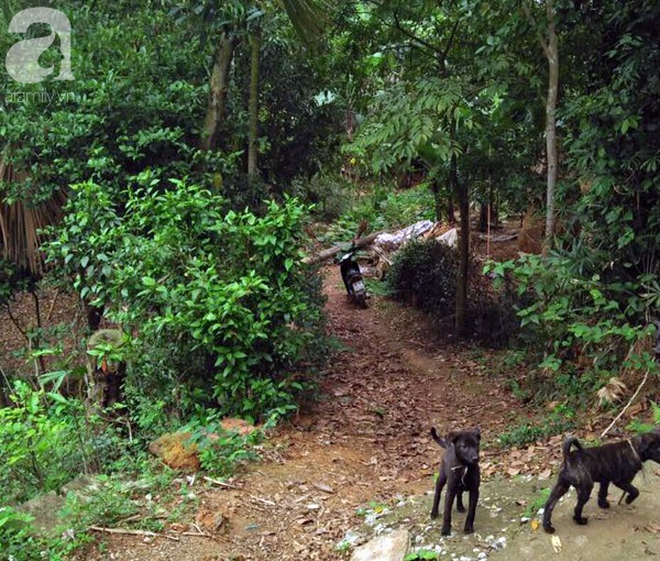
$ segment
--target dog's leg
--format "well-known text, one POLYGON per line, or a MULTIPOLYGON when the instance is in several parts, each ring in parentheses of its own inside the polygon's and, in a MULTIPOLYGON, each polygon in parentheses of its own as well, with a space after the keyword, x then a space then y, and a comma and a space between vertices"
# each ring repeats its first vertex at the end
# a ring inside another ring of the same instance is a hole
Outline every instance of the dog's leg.
POLYGON ((610 508, 610 504, 607 499, 608 493, 609 481, 605 481, 600 483, 599 491, 598 496, 598 506, 604 509, 610 508))
POLYGON ((561 476, 553 489, 544 507, 543 520, 543 528, 548 533, 554 533, 555 530, 551 523, 551 518, 554 507, 559 499, 566 494, 570 487, 568 483, 562 480, 561 476))
POLYGON ((589 480, 589 481, 582 483, 580 487, 577 487, 577 491, 578 499, 576 506, 574 510, 574 517, 575 522, 581 525, 586 525, 588 521, 588 518, 582 516, 583 507, 586 504, 590 497, 591 492, 593 488, 593 482, 589 480))
POLYGON ((448 486, 445 499, 445 504, 443 516, 443 523, 441 531, 441 535, 446 536, 450 535, 451 531, 451 512, 454 500, 457 493, 457 486, 455 480, 450 480, 448 486))
POLYGON ((457 510, 460 514, 465 512, 465 507, 463 501, 463 489, 459 490, 456 496, 457 504, 457 510))
POLYGON ((438 478, 436 482, 435 493, 432 506, 431 517, 433 519, 437 518, 438 514, 439 504, 442 490, 447 480, 443 467, 441 467, 439 473, 438 478))
POLYGON ((639 495, 639 490, 633 485, 630 480, 622 482, 615 482, 615 485, 625 491, 627 494, 625 501, 626 501, 626 504, 631 504, 639 495))
POLYGON ((468 513, 466 519, 464 530, 465 534, 470 534, 474 532, 474 521, 476 512, 476 508, 479 496, 479 490, 478 484, 470 488, 469 493, 469 500, 468 513))

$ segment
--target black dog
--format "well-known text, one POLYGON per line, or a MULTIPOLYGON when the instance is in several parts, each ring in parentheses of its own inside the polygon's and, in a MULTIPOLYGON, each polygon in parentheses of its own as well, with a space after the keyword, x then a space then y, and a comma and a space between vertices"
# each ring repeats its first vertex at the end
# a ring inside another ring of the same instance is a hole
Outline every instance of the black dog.
POLYGON ((478 462, 479 458, 480 429, 475 429, 449 433, 446 440, 439 437, 433 427, 430 434, 441 447, 446 449, 439 471, 439 475, 436 483, 435 492, 431 514, 431 518, 437 518, 440 498, 443 487, 447 483, 447 489, 441 534, 445 536, 450 534, 451 526, 451 511, 455 496, 457 500, 457 512, 465 512, 462 496, 465 491, 469 491, 469 501, 468 512, 464 529, 464 533, 472 533, 474 529, 474 522, 477 503, 479 495, 480 473, 478 462))
POLYGON ((599 482, 598 505, 602 508, 609 508, 607 497, 609 484, 612 483, 627 493, 626 503, 630 505, 637 497, 640 491, 632 485, 632 480, 641 469, 644 461, 651 460, 660 463, 660 428, 653 431, 627 440, 584 449, 576 437, 567 437, 563 444, 563 461, 559 474, 557 483, 553 489, 544 507, 543 526, 546 532, 553 533, 554 529, 551 523, 552 512, 557 502, 572 486, 576 487, 578 498, 573 518, 577 524, 587 524, 587 518, 582 516, 582 509, 589 499, 595 482, 599 482), (571 452, 571 446, 575 446, 576 451, 571 452))

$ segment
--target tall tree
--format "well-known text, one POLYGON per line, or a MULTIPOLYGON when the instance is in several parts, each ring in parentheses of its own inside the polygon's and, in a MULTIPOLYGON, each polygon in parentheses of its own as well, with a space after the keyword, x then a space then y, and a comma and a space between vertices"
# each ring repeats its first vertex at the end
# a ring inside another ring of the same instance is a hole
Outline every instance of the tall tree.
POLYGON ((210 81, 208 105, 201 136, 200 147, 205 150, 214 150, 218 147, 218 143, 223 121, 225 117, 231 66, 238 39, 236 35, 230 31, 223 31, 214 55, 210 81))
MULTIPOLYGON (((202 130, 200 145, 203 149, 212 150, 217 148, 225 117, 231 67, 236 46, 252 20, 261 18, 263 14, 261 2, 251 5, 242 0, 232 0, 228 2, 217 0, 204 0, 191 11, 195 14, 201 14, 203 36, 219 34, 218 45, 214 55, 210 81, 208 106, 202 130)), ((328 20, 329 7, 325 0, 278 0, 277 4, 287 13, 294 28, 304 41, 311 42, 319 36, 328 20)), ((257 176, 258 128, 258 103, 259 51, 261 40, 260 27, 256 24, 249 33, 251 54, 251 75, 249 105, 248 176, 252 181, 257 176)))
POLYGON ((559 62, 558 39, 556 28, 557 19, 554 0, 544 0, 545 16, 547 29, 545 37, 540 32, 538 26, 534 21, 530 7, 527 3, 523 4, 525 11, 537 29, 537 36, 547 60, 548 68, 548 83, 546 105, 546 152, 547 174, 546 203, 546 220, 544 254, 551 248, 555 229, 555 195, 558 172, 558 148, 556 126, 556 116, 559 82, 559 62))
POLYGON ((259 70, 261 38, 261 31, 259 27, 255 26, 250 35, 250 80, 248 116, 248 152, 247 175, 248 181, 252 183, 256 182, 258 178, 258 173, 259 115, 259 70))

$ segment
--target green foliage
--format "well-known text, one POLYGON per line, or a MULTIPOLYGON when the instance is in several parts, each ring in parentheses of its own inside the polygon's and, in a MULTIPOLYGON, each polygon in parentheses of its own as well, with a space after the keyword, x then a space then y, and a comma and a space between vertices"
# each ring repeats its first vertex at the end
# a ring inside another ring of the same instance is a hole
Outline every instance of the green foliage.
POLYGON ((436 560, 440 558, 440 554, 437 551, 422 549, 417 550, 417 551, 407 554, 403 561, 413 561, 432 560, 436 560))
POLYGON ((354 194, 346 211, 333 223, 325 234, 320 237, 323 241, 330 243, 346 241, 352 239, 355 235, 358 225, 363 221, 367 222, 371 231, 376 231, 404 227, 421 220, 434 219, 433 206, 433 198, 427 185, 423 184, 411 189, 403 191, 396 191, 392 186, 379 184, 363 192, 354 194))
POLYGON ((523 515, 528 518, 532 518, 536 516, 539 510, 539 509, 543 508, 549 497, 551 490, 549 486, 538 491, 531 502, 525 507, 523 515))
MULTIPOLYGON (((67 399, 55 391, 34 390, 24 382, 18 380, 9 396, 13 406, 0 409, 0 448, 6 461, 5 470, 0 474, 1 500, 7 503, 15 503, 29 499, 36 494, 56 490, 80 473, 86 474, 119 468, 134 472, 142 470, 145 453, 138 440, 126 439, 121 426, 107 425, 101 418, 87 414, 82 402, 72 398, 67 399)), ((67 372, 56 372, 42 377, 43 384, 54 382, 54 390, 60 385, 67 372)))
POLYGON ((359 158, 368 157, 375 173, 389 170, 401 162, 411 162, 416 158, 422 158, 429 168, 435 167, 448 160, 453 153, 460 152, 460 148, 451 140, 449 132, 449 121, 460 120, 469 129, 473 127, 472 115, 467 106, 462 105, 460 86, 459 82, 425 77, 409 84, 402 82, 394 85, 378 97, 372 111, 374 116, 364 124, 355 143, 347 146, 347 150, 359 158))
POLYGON ((58 233, 59 239, 44 248, 49 252, 51 259, 59 259, 58 277, 62 280, 67 279, 82 299, 98 307, 103 307, 108 298, 108 280, 112 273, 112 263, 109 258, 121 243, 120 219, 112 202, 112 196, 108 190, 92 182, 87 182, 73 189, 72 195, 76 201, 69 203, 68 209, 76 208, 75 212, 66 212, 61 223, 56 229, 52 229, 52 234, 58 233))
POLYGON ((552 373, 548 380, 556 389, 573 397, 584 400, 607 380, 624 369, 653 371, 657 368, 652 354, 641 343, 654 334, 655 326, 640 322, 644 308, 634 282, 611 282, 607 273, 588 276, 578 267, 575 254, 554 253, 545 260, 538 256, 529 255, 512 262, 489 264, 486 269, 493 274, 496 288, 502 287, 506 282, 513 281, 520 300, 517 311, 525 338, 534 345, 543 342, 546 350, 538 368, 547 373, 552 373))
POLYGON ((17 511, 13 508, 9 506, 0 506, 0 543, 2 543, 2 551, 0 551, 0 559, 4 561, 11 559, 15 559, 18 561, 28 561, 42 559, 38 551, 34 551, 30 554, 23 550, 34 549, 36 540, 29 534, 30 522, 34 519, 31 516, 17 511))
POLYGON ((38 490, 49 491, 57 488, 67 480, 68 475, 66 471, 61 469, 63 464, 69 464, 68 456, 75 450, 75 443, 71 444, 69 428, 60 415, 51 415, 44 392, 35 392, 24 383, 17 381, 14 393, 10 396, 15 406, 0 409, 0 442, 5 468, 0 475, 0 486, 3 490, 1 495, 8 503, 27 499, 38 490))
POLYGON ((576 417, 575 412, 571 407, 563 405, 558 405, 546 418, 542 423, 535 424, 525 423, 514 426, 499 436, 498 439, 500 446, 505 448, 514 447, 523 447, 533 443, 541 439, 573 429, 575 427, 576 417))
POLYGON ((632 419, 627 428, 637 434, 648 432, 660 426, 660 405, 652 401, 651 406, 651 412, 652 414, 651 423, 644 422, 636 418, 632 419))
MULTIPOLYGON (((146 1, 131 5, 130 16, 123 5, 74 6, 68 2, 60 4, 70 18, 75 35, 71 56, 76 81, 58 81, 50 78, 41 83, 28 85, 4 79, 0 91, 0 101, 6 110, 0 112, 0 130, 9 150, 10 161, 19 169, 30 170, 28 181, 3 184, 3 196, 11 200, 26 200, 34 204, 48 199, 53 192, 65 190, 70 183, 78 183, 94 177, 112 191, 126 185, 133 175, 148 167, 164 174, 180 173, 182 168, 192 171, 189 161, 196 161, 201 171, 209 172, 194 146, 197 122, 206 100, 203 65, 195 64, 200 52, 198 42, 186 37, 186 30, 176 25, 165 9, 156 9, 146 1)), ((4 34, 2 44, 4 53, 16 38, 4 34)), ((44 56, 59 56, 59 49, 52 47, 44 56)))
POLYGON ((395 298, 412 300, 416 306, 439 319, 452 314, 454 307, 456 295, 456 274, 458 263, 458 256, 456 250, 439 241, 414 241, 409 243, 397 253, 392 266, 388 273, 388 281, 395 298))
POLYGON ((200 464, 204 470, 221 477, 232 475, 235 471, 238 464, 253 460, 259 457, 254 447, 263 440, 265 435, 262 429, 255 429, 246 435, 242 435, 237 432, 224 430, 217 419, 217 415, 212 413, 207 418, 200 421, 195 421, 183 430, 191 429, 192 435, 191 441, 196 443, 199 449, 200 464))
POLYGON ((333 221, 340 217, 349 208, 350 200, 350 194, 353 188, 349 181, 339 175, 334 175, 321 170, 308 180, 303 178, 298 178, 293 181, 289 190, 292 195, 313 206, 313 214, 323 221, 333 221))
MULTIPOLYGON (((102 295, 109 316, 136 334, 127 355, 129 384, 152 389, 159 379, 169 386, 174 376, 187 386, 188 413, 196 403, 205 404, 213 397, 224 412, 256 418, 269 411, 294 409, 293 395, 303 387, 296 371, 298 362, 314 359, 313 352, 324 353, 318 345, 310 352, 308 343, 317 338, 323 323, 315 296, 317 288, 300 265, 304 208, 294 199, 286 199, 282 206, 270 201, 261 217, 249 212, 222 211, 227 207, 225 200, 210 191, 179 181, 172 181, 174 188, 164 189, 147 173, 142 179, 146 186, 126 194, 125 214, 105 229, 114 242, 93 249, 89 244, 73 245, 70 236, 92 239, 99 226, 90 217, 98 211, 88 193, 100 193, 101 187, 88 183, 71 187, 81 197, 72 197, 66 207, 68 218, 57 239, 47 245, 51 258, 65 268, 84 259, 91 252, 90 263, 98 261, 100 255, 112 265, 98 281, 91 275, 92 285, 88 286, 79 272, 74 278, 74 288, 102 295), (165 374, 156 372, 158 362, 169 361, 165 374), (151 365, 145 364, 145 357, 154 357, 151 365), (134 369, 138 364, 150 371, 134 369)), ((120 210, 104 197, 98 196, 105 212, 118 218, 120 210)), ((160 399, 172 390, 162 386, 155 398, 160 399)))
POLYGON ((660 123, 660 104, 656 95, 657 78, 649 81, 643 77, 660 62, 660 50, 652 32, 657 14, 656 6, 647 0, 636 0, 626 4, 624 9, 611 1, 600 7, 601 44, 597 46, 602 62, 599 73, 593 74, 591 87, 572 98, 565 108, 569 136, 567 143, 570 167, 587 184, 583 196, 573 202, 567 193, 569 216, 579 219, 582 229, 580 237, 595 264, 609 264, 608 276, 617 280, 636 278, 643 284, 658 274, 657 257, 660 251, 660 224, 658 168, 660 161, 660 142, 655 131, 660 123))

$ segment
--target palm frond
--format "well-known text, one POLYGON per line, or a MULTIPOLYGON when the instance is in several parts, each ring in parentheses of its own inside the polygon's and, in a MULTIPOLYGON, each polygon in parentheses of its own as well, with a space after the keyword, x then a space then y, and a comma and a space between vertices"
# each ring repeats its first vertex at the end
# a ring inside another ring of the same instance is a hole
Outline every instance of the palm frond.
POLYGON ((294 28, 300 37, 307 42, 311 43, 317 39, 323 32, 330 18, 330 4, 323 0, 279 0, 291 21, 294 28))

